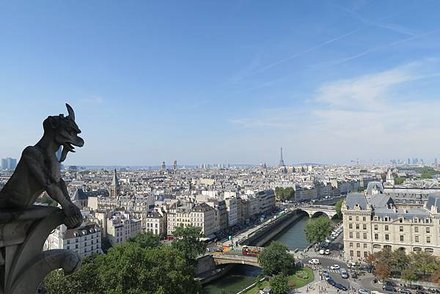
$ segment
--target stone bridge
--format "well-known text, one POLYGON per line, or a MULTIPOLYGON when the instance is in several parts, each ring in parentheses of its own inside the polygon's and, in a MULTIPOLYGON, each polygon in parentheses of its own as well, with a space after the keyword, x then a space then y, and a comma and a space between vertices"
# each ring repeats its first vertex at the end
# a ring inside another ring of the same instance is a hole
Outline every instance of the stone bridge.
POLYGON ((308 205, 306 206, 301 206, 296 208, 296 209, 304 211, 310 216, 308 217, 313 217, 318 214, 324 214, 331 218, 338 214, 337 213, 335 208, 334 206, 322 205, 308 205))
POLYGON ((260 267, 257 257, 250 256, 246 256, 239 254, 216 254, 212 256, 216 265, 235 264, 244 264, 253 266, 258 267, 260 267))

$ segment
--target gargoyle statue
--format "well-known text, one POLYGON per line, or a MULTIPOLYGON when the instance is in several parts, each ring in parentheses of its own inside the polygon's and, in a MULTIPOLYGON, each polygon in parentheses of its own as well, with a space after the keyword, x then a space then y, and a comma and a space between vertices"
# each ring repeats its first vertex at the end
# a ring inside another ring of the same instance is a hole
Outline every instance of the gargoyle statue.
POLYGON ((60 204, 66 216, 65 223, 68 228, 74 228, 79 226, 82 221, 82 216, 79 208, 73 204, 69 196, 65 183, 61 177, 60 168, 60 162, 64 161, 69 151, 74 152, 74 146, 82 147, 84 144, 84 140, 77 135, 81 132, 75 121, 75 115, 73 109, 67 104, 68 115, 66 118, 62 113, 58 116, 49 116, 43 121, 44 134, 37 144, 25 148, 13 174, 0 193, 0 208, 17 209, 22 209, 31 207, 42 192, 46 191, 48 195, 60 204), (61 158, 58 160, 55 153, 62 147, 61 158))

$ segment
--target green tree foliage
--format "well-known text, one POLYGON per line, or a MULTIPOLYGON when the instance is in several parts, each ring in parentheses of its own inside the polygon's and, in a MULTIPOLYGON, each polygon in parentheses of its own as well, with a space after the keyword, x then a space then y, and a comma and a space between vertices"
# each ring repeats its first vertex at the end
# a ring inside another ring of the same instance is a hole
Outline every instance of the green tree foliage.
POLYGON ((331 233, 333 226, 333 224, 329 218, 325 216, 321 216, 318 218, 313 218, 308 220, 305 227, 305 233, 307 241, 311 243, 321 242, 326 239, 327 236, 331 233))
POLYGON ((66 276, 60 271, 52 272, 45 280, 44 284, 48 294, 63 293, 98 293, 109 294, 126 293, 130 294, 151 293, 158 294, 198 293, 201 288, 200 283, 195 281, 195 271, 193 266, 187 262, 184 253, 170 246, 162 245, 155 243, 155 238, 146 234, 109 249, 107 255, 101 255, 85 258, 81 268, 72 275, 66 276))
POLYGON ((288 275, 294 268, 294 259, 293 255, 289 254, 287 246, 279 242, 274 241, 268 246, 264 248, 258 257, 259 262, 265 275, 274 275, 281 274, 288 275))
POLYGON ((136 243, 140 246, 145 249, 147 248, 151 248, 158 247, 160 244, 160 237, 150 232, 146 232, 148 233, 144 233, 138 234, 134 237, 131 238, 127 241, 136 243))
POLYGON ((290 287, 288 283, 288 279, 287 276, 280 274, 275 276, 271 279, 270 284, 272 289, 272 293, 275 294, 285 294, 289 292, 290 291, 290 287))
MULTIPOLYGON (((388 248, 385 248, 380 251, 369 255, 366 262, 373 266, 374 270, 373 272, 380 278, 384 277, 387 278, 390 276, 395 277, 400 277, 405 280, 412 281, 431 276, 432 280, 437 278, 432 274, 440 271, 440 266, 440 262, 439 258, 429 253, 421 251, 419 252, 413 252, 407 256, 403 250, 398 250, 392 251, 388 248)), ((440 272, 439 273, 440 278, 440 272)))
POLYGON ((394 179, 395 185, 400 185, 404 183, 406 178, 402 177, 395 177, 394 179))
POLYGON ((74 294, 79 293, 100 293, 100 284, 98 280, 98 269, 100 264, 101 256, 92 255, 92 256, 84 258, 82 261, 80 270, 79 270, 68 276, 65 276, 62 270, 57 270, 50 273, 44 280, 44 285, 49 294, 52 293, 74 294))
POLYGON ((335 205, 335 209, 337 214, 338 219, 342 219, 342 215, 343 216, 341 211, 343 200, 344 202, 344 199, 340 199, 340 201, 339 199, 335 205))
POLYGON ((206 249, 206 244, 199 239, 204 236, 203 235, 200 228, 192 226, 188 226, 184 227, 179 227, 173 232, 173 236, 177 239, 173 241, 172 246, 174 248, 183 254, 186 259, 191 263, 194 263, 196 258, 201 254, 205 253, 206 249))
POLYGON ((194 281, 194 269, 186 261, 182 254, 170 246, 163 246, 145 249, 141 248, 138 244, 131 242, 112 248, 106 256, 106 262, 102 264, 99 275, 104 288, 104 293, 114 294, 119 293, 130 293, 134 294, 141 293, 197 293, 200 289, 200 285, 194 281))
POLYGON ((439 174, 440 172, 431 167, 424 166, 426 167, 417 168, 415 169, 417 172, 421 174, 421 178, 424 179, 430 179, 435 175, 439 174))
POLYGON ((276 187, 275 190, 275 196, 278 201, 286 201, 294 198, 295 192, 293 188, 294 187, 289 187, 285 188, 281 187, 276 187))

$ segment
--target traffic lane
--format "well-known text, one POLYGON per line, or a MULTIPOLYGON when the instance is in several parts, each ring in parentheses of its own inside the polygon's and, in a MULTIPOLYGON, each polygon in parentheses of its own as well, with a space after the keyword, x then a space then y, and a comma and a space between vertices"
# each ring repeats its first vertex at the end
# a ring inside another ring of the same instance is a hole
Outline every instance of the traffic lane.
POLYGON ((351 285, 349 279, 343 279, 340 274, 339 270, 331 270, 330 267, 331 266, 336 264, 347 269, 347 265, 344 262, 336 260, 323 257, 313 257, 308 258, 305 258, 303 262, 306 264, 309 264, 309 260, 317 258, 320 261, 320 265, 316 266, 312 266, 312 268, 322 271, 328 271, 330 276, 338 283, 342 284, 348 288, 350 288, 351 285))

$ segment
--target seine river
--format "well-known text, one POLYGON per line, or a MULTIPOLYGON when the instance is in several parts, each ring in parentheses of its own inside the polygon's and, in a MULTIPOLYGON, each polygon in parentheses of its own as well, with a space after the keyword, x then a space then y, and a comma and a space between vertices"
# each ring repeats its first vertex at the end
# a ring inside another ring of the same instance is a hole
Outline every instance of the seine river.
MULTIPOLYGON (((254 282, 256 276, 260 273, 260 269, 251 266, 239 265, 233 268, 230 273, 219 279, 207 285, 203 289, 203 294, 225 294, 236 293, 243 289, 254 282)), ((292 225, 274 239, 275 240, 283 243, 288 246, 290 250, 299 249, 305 249, 309 244, 305 239, 304 227, 309 218, 306 214, 305 216, 292 225)))

